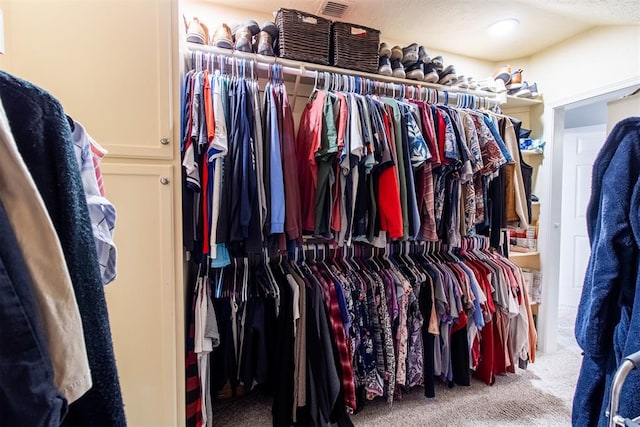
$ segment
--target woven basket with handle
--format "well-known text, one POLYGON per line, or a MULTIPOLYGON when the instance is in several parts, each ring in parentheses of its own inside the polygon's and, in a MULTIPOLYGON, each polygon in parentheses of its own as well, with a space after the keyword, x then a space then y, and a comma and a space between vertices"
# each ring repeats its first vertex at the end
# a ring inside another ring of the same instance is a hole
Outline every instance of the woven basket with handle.
POLYGON ((329 55, 331 31, 331 21, 308 13, 292 9, 280 8, 276 15, 276 23, 279 29, 279 36, 278 40, 279 56, 284 58, 309 62, 326 65, 329 65, 330 55, 329 55))
POLYGON ((378 30, 354 24, 339 22, 334 22, 332 29, 332 65, 338 67, 372 73, 378 72, 378 53, 380 38, 380 31, 378 30))

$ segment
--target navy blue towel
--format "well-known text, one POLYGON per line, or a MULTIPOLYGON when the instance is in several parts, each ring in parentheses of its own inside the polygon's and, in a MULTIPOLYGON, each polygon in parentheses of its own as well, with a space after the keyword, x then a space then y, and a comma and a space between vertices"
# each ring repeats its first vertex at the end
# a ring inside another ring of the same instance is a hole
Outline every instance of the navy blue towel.
MULTIPOLYGON (((575 327, 576 340, 585 353, 573 403, 573 424, 581 426, 606 425, 606 410, 608 406, 612 377, 623 358, 640 349, 640 269, 640 117, 626 119, 618 123, 612 130, 594 163, 592 181, 592 192, 587 211, 587 226, 591 248, 591 253, 587 269, 575 327)), ((628 417, 640 416, 640 372, 634 371, 628 378, 622 391, 619 413, 628 417)))

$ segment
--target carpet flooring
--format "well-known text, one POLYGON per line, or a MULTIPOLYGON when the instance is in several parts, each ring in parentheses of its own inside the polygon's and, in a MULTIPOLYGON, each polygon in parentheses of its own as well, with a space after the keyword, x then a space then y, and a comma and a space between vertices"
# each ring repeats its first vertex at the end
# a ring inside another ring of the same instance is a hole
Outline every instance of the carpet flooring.
MULTIPOLYGON (((536 364, 530 364, 528 370, 519 370, 514 374, 498 377, 495 384, 491 387, 473 379, 470 387, 456 386, 450 389, 441 383, 436 389, 436 399, 425 399, 421 388, 414 388, 400 400, 396 400, 391 408, 382 398, 368 403, 361 412, 351 417, 355 426, 482 426, 567 426, 571 424, 571 404, 581 360, 580 350, 573 338, 573 327, 576 310, 561 306, 559 318, 559 343, 557 351, 551 354, 539 354, 536 364)), ((215 426, 271 426, 271 400, 266 396, 250 395, 241 399, 215 403, 215 426)))

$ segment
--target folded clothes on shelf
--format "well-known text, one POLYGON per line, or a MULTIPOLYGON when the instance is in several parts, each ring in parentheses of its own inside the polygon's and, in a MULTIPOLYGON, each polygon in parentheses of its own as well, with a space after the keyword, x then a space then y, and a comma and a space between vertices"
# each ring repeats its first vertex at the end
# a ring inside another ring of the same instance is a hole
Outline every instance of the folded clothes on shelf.
POLYGON ((535 151, 541 153, 543 153, 546 142, 544 140, 538 139, 524 138, 520 138, 520 150, 535 151))

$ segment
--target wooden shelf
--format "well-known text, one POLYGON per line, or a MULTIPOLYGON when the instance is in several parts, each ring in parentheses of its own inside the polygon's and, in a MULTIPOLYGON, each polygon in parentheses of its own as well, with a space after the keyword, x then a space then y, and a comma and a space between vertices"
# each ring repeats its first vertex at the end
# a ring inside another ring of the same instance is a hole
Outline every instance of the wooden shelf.
POLYGON ((534 257, 539 256, 539 252, 538 251, 532 252, 514 252, 510 251, 509 254, 509 258, 517 258, 534 257))
POLYGON ((532 156, 544 156, 544 152, 540 152, 536 150, 521 150, 521 152, 523 155, 532 156))
POLYGON ((530 304, 531 309, 532 313, 532 315, 537 316, 538 316, 539 312, 539 309, 540 303, 532 303, 534 304, 530 304))
POLYGON ((528 98, 524 98, 507 95, 507 103, 502 106, 503 109, 508 108, 529 107, 535 105, 539 105, 543 103, 542 99, 536 98, 537 99, 528 98))

